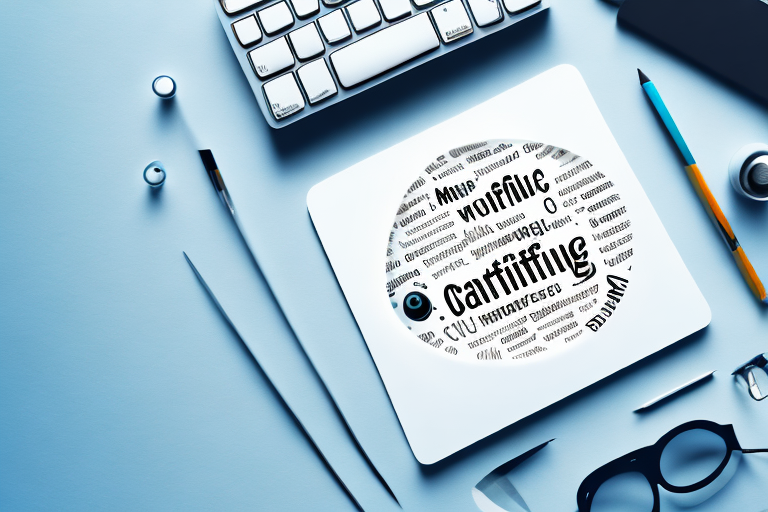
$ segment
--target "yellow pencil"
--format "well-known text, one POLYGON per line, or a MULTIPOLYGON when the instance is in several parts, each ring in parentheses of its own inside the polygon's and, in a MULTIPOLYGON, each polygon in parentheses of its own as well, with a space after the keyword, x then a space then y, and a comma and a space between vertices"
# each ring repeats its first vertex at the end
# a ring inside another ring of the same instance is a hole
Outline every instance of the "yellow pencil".
POLYGON ((685 170, 707 212, 728 245, 739 269, 750 288, 756 297, 764 303, 768 303, 768 298, 765 287, 762 283, 739 243, 730 225, 706 183, 687 145, 653 83, 642 71, 638 69, 640 83, 676 144, 683 156, 686 164, 685 170))

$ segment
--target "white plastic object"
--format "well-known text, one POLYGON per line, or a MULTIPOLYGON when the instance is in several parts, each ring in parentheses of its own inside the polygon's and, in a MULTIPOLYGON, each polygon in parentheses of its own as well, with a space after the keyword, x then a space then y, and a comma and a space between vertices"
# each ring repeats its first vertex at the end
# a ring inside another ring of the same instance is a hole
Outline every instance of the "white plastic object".
POLYGON ((304 99, 300 91, 293 74, 289 72, 263 85, 264 93, 274 117, 278 120, 290 116, 302 110, 305 106, 304 99))
POLYGON ((325 48, 317 29, 315 23, 310 23, 289 33, 288 36, 292 45, 296 55, 299 60, 307 60, 323 53, 325 48))
POLYGON ((352 87, 400 65, 422 54, 435 49, 440 45, 427 13, 422 13, 411 18, 383 29, 357 41, 331 54, 330 61, 343 87, 352 87))
POLYGON ((254 70, 259 78, 267 78, 293 66, 295 62, 294 58, 285 37, 283 36, 259 47, 249 52, 249 58, 254 70))
POLYGON ((499 0, 466 0, 478 26, 482 27, 490 25, 499 21, 502 19, 502 12, 499 4, 499 0))
POLYGON ((170 76, 162 75, 154 79, 152 86, 153 92, 162 99, 169 99, 176 95, 176 83, 170 76))
POLYGON ((265 32, 268 35, 273 35, 290 26, 294 23, 294 18, 286 2, 283 1, 265 8, 257 13, 265 32))
POLYGON ((344 40, 350 37, 351 33, 349 27, 341 9, 338 9, 318 19, 318 22, 323 35, 329 43, 333 44, 344 40))
POLYGON ((463 4, 460 0, 451 0, 432 9, 431 13, 434 20, 443 43, 448 43, 466 36, 473 32, 473 28, 463 4))
POLYGON ((332 96, 337 93, 337 87, 331 76, 330 72, 324 59, 320 58, 307 64, 300 68, 297 72, 299 79, 311 106, 324 99, 332 96))
POLYGON ((346 7, 347 13, 356 32, 360 32, 377 25, 381 23, 381 17, 373 0, 359 0, 346 7))
POLYGON ((243 47, 247 47, 259 42, 262 38, 262 34, 257 21, 253 14, 233 23, 232 26, 234 33, 238 41, 243 47))

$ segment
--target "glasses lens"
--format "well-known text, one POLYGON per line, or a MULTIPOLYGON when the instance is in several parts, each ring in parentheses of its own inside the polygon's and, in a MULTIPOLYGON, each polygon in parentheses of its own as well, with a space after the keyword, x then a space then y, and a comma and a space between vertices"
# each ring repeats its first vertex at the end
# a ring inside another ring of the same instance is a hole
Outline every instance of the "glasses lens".
POLYGON ((591 512, 652 512, 654 503, 653 491, 647 479, 641 473, 631 472, 617 475, 606 481, 598 488, 592 501, 591 512))
POLYGON ((739 465, 742 455, 742 451, 733 451, 729 460, 725 468, 712 482, 700 489, 686 493, 679 493, 667 492, 662 488, 660 494, 661 510, 688 508, 698 505, 705 501, 721 490, 731 479, 734 475, 739 465))
POLYGON ((766 367, 761 368, 759 367, 752 367, 746 371, 746 378, 750 393, 753 398, 760 401, 768 396, 768 373, 766 373, 766 367))
POLYGON ((700 429, 694 429, 683 432, 675 437, 667 444, 662 453, 660 463, 661 474, 669 484, 678 487, 688 486, 699 482, 714 472, 723 461, 728 453, 724 439, 711 431, 700 429))

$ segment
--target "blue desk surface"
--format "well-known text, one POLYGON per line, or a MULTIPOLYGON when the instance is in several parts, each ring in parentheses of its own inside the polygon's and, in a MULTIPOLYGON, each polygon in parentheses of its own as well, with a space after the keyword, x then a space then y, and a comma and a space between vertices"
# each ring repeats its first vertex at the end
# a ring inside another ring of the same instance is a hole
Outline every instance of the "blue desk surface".
MULTIPOLYGON (((768 309, 756 304, 686 180, 678 154, 644 98, 634 68, 640 67, 655 80, 709 183, 759 273, 768 278, 768 207, 737 198, 727 181, 726 166, 733 152, 748 142, 768 142, 768 110, 679 59, 616 27, 616 7, 596 0, 553 0, 550 12, 428 64, 282 131, 273 131, 265 124, 209 0, 3 4, 0 8, 0 145, 3 165, 0 210, 0 511, 94 510, 354 510, 283 407, 262 372, 221 319, 183 261, 182 249, 193 258, 283 391, 306 413, 350 474, 365 510, 399 510, 366 470, 292 331, 328 341, 307 350, 343 411, 356 404, 346 419, 407 510, 473 510, 469 487, 497 465, 550 436, 558 439, 512 477, 533 510, 575 510, 575 487, 588 472, 612 458, 653 441, 676 424, 699 417, 734 424, 743 446, 768 447, 768 403, 753 403, 728 375, 735 365, 768 348, 768 309), (305 193, 315 182, 562 62, 579 68, 614 134, 711 307, 714 319, 708 329, 432 467, 422 467, 415 461, 312 228, 305 206, 305 193), (264 274, 256 272, 200 165, 196 149, 211 147, 232 191, 264 274), (629 412, 640 403, 696 375, 717 368, 715 380, 643 416, 629 412), (140 178, 143 166, 158 158, 168 169, 167 185, 154 195, 140 178), (149 88, 158 74, 173 75, 180 89, 174 104, 162 105, 149 88), (283 317, 266 285, 268 280, 285 312, 283 317)), ((767 507, 768 457, 751 455, 726 489, 697 510, 761 510, 767 507)))

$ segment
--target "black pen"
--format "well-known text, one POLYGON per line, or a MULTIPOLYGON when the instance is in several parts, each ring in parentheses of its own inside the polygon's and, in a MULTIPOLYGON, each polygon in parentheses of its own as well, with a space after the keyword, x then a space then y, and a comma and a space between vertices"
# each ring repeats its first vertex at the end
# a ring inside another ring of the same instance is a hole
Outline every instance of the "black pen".
POLYGON ((219 197, 234 218, 236 214, 233 203, 227 189, 212 153, 208 148, 204 150, 198 150, 205 168, 213 185, 216 190, 219 197))

